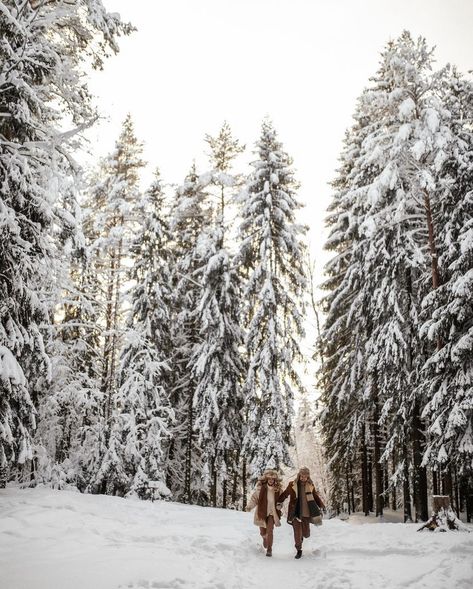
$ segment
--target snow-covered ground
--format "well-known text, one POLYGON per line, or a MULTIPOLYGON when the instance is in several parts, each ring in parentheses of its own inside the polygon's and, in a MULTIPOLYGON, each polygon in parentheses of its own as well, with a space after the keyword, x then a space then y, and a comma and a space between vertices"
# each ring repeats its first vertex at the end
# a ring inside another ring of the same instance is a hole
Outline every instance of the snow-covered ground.
POLYGON ((285 523, 275 531, 274 558, 265 558, 256 529, 252 524, 253 514, 160 502, 152 503, 42 489, 20 490, 9 488, 0 492, 0 589, 192 589, 290 589, 294 588, 341 589, 441 588, 470 589, 473 585, 473 533, 417 533, 418 525, 390 524, 356 525, 338 520, 326 521, 321 528, 312 528, 312 536, 304 545, 304 555, 301 561, 294 560, 292 528, 285 523))

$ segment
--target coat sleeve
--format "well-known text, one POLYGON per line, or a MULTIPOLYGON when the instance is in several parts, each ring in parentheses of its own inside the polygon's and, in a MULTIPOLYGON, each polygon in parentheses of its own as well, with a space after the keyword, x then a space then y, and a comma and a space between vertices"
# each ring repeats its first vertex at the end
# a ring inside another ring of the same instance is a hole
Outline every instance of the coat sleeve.
POLYGON ((285 500, 289 495, 292 488, 292 484, 290 483, 289 483, 284 491, 279 495, 278 499, 278 503, 283 503, 285 500))
POLYGON ((259 493, 258 489, 255 489, 251 496, 246 508, 247 511, 250 511, 256 507, 258 503, 259 493))

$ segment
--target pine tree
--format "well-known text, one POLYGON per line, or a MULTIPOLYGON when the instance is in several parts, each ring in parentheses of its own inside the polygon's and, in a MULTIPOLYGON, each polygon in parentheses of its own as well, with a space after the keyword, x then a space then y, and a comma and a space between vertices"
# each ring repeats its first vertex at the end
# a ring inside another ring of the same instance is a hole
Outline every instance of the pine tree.
POLYGON ((137 495, 145 499, 157 499, 168 496, 170 492, 165 483, 166 468, 165 463, 173 413, 169 403, 171 343, 170 336, 171 275, 170 231, 164 216, 164 196, 159 173, 157 171, 155 180, 139 205, 139 209, 144 220, 143 226, 136 236, 131 251, 134 263, 130 276, 134 284, 129 296, 132 308, 127 330, 125 346, 121 355, 120 370, 121 385, 116 396, 116 417, 122 429, 122 443, 124 447, 124 468, 129 478, 128 493, 137 495))
POLYGON ((290 461, 288 446, 291 440, 294 387, 302 389, 295 365, 301 358, 298 340, 303 336, 301 302, 305 281, 303 264, 304 246, 302 239, 305 229, 295 221, 296 210, 300 207, 296 197, 296 185, 291 167, 292 161, 284 150, 271 123, 264 120, 257 150, 258 159, 252 163, 253 171, 249 176, 243 199, 241 232, 242 242, 239 258, 248 278, 244 293, 248 303, 248 329, 246 340, 249 365, 245 386, 247 413, 247 429, 242 451, 248 457, 253 474, 257 475, 267 466, 277 467, 290 461))
POLYGON ((94 115, 87 86, 81 79, 83 61, 93 59, 95 66, 100 66, 108 50, 117 51, 116 36, 130 32, 131 27, 122 24, 117 16, 107 14, 100 0, 65 4, 4 0, 0 14, 0 177, 1 192, 0 259, 0 387, 0 468, 4 469, 7 464, 22 464, 33 457, 31 439, 36 419, 36 400, 32 388, 39 377, 48 376, 49 363, 39 325, 51 322, 47 304, 41 298, 41 293, 48 281, 53 254, 48 233, 54 224, 62 225, 63 219, 56 206, 64 180, 73 173, 70 156, 73 135, 79 130, 92 122, 94 115), (77 127, 73 132, 59 133, 67 114, 77 127))
POLYGON ((106 398, 104 412, 106 418, 110 417, 113 404, 113 397, 117 384, 117 363, 123 333, 124 287, 131 244, 140 220, 137 216, 137 205, 140 199, 139 180, 139 171, 145 165, 141 158, 143 146, 136 138, 131 117, 129 114, 125 120, 114 151, 103 163, 86 202, 88 210, 86 219, 87 237, 91 253, 94 257, 94 269, 102 285, 102 299, 104 307, 103 354, 103 363, 101 379, 101 389, 106 398))
POLYGON ((208 502, 207 486, 199 483, 202 473, 201 449, 195 430, 194 400, 196 387, 195 376, 191 370, 192 362, 196 347, 200 343, 199 324, 196 310, 201 294, 201 285, 198 280, 201 264, 198 248, 199 238, 212 222, 206 189, 209 179, 200 180, 194 164, 182 186, 178 187, 174 204, 171 211, 171 223, 172 245, 174 262, 172 270, 173 300, 171 320, 171 336, 174 353, 172 359, 173 373, 172 377, 171 404, 175 412, 175 423, 171 432, 172 441, 169 450, 168 461, 167 484, 174 497, 188 503, 196 501, 203 504, 208 502))
MULTIPOLYGON (((430 349, 420 336, 422 299, 441 285, 442 268, 439 263, 444 223, 455 209, 447 206, 443 195, 451 182, 448 176, 448 162, 460 145, 451 124, 451 112, 444 93, 446 70, 432 74, 432 53, 423 39, 414 41, 406 31, 398 40, 389 43, 382 55, 380 67, 372 84, 362 95, 357 111, 357 123, 347 151, 351 164, 343 169, 336 186, 341 188, 335 199, 334 228, 328 242, 329 247, 335 246, 338 255, 328 268, 335 278, 327 284, 331 294, 326 298, 328 317, 322 344, 325 354, 322 382, 325 389, 323 399, 327 405, 324 421, 325 436, 329 441, 328 452, 335 464, 331 467, 340 476, 340 465, 350 452, 361 446, 362 478, 366 479, 367 454, 366 445, 373 445, 377 513, 382 513, 381 497, 384 486, 384 470, 389 460, 393 465, 392 487, 403 482, 406 519, 410 517, 410 470, 416 502, 416 517, 427 519, 427 473, 422 459, 425 446, 422 407, 428 397, 421 370, 430 349), (387 429, 386 441, 382 427, 387 429)), ((439 337, 435 345, 439 350, 443 344, 439 337)))
POLYGON ((83 491, 90 482, 92 473, 88 467, 91 454, 90 445, 84 443, 93 433, 97 434, 103 426, 100 422, 101 394, 99 388, 99 342, 97 325, 99 309, 94 296, 98 293, 87 272, 87 253, 81 228, 81 217, 79 205, 74 196, 69 195, 62 212, 67 221, 54 241, 57 253, 54 257, 54 279, 50 283, 50 314, 55 316, 55 320, 46 331, 46 351, 51 360, 50 380, 43 378, 35 385, 43 393, 39 399, 39 422, 34 441, 37 458, 34 472, 36 481, 58 487, 71 484, 83 491))
POLYGON ((241 387, 243 368, 240 348, 243 342, 243 334, 239 322, 239 313, 242 305, 240 279, 237 270, 232 267, 232 256, 227 246, 229 208, 232 203, 232 195, 227 189, 236 186, 239 180, 231 174, 232 161, 242 150, 238 141, 233 139, 229 125, 225 122, 216 138, 207 136, 206 140, 211 147, 212 181, 207 188, 212 195, 212 186, 216 188, 216 225, 202 234, 197 246, 201 270, 197 275, 202 286, 196 310, 199 326, 200 342, 196 345, 191 363, 196 385, 194 400, 195 428, 198 434, 204 463, 204 472, 210 484, 213 506, 217 505, 217 480, 219 476, 223 483, 222 504, 226 508, 228 485, 231 476, 235 482, 239 459, 239 451, 242 439, 242 411, 243 403, 241 387))
MULTIPOLYGON (((119 384, 118 365, 119 356, 123 341, 125 301, 125 285, 130 259, 130 249, 140 222, 138 204, 141 198, 139 186, 139 173, 144 164, 141 158, 143 146, 136 138, 131 117, 129 114, 123 123, 122 130, 111 155, 103 161, 86 201, 87 211, 85 222, 86 236, 94 270, 101 287, 100 300, 103 310, 101 319, 104 327, 101 335, 103 340, 100 382, 100 389, 103 395, 102 415, 105 421, 105 445, 99 449, 98 460, 107 462, 111 452, 115 466, 120 459, 120 427, 113 413, 116 392, 119 384)), ((123 493, 126 488, 126 475, 117 469, 102 464, 97 466, 98 474, 94 486, 110 493, 123 493), (104 479, 105 475, 113 477, 116 481, 104 479)))
POLYGON ((423 302, 423 317, 427 319, 420 332, 436 346, 425 366, 421 386, 427 401, 422 414, 430 420, 428 442, 424 460, 424 464, 431 464, 437 473, 449 477, 456 473, 467 479, 473 476, 473 413, 472 409, 473 371, 472 357, 473 345, 472 332, 473 268, 472 226, 473 212, 473 134, 470 123, 473 118, 473 85, 456 71, 447 69, 441 81, 440 89, 442 102, 450 115, 449 125, 452 135, 439 174, 441 180, 436 187, 433 215, 437 219, 438 243, 442 245, 439 254, 438 263, 441 282, 435 290, 428 294, 423 302))

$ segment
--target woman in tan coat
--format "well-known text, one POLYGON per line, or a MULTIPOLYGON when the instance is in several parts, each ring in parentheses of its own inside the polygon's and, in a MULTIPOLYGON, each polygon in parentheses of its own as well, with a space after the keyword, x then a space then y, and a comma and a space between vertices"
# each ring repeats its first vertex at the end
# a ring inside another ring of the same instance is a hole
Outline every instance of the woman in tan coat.
POLYGON ((263 546, 266 550, 266 556, 272 557, 273 535, 273 529, 280 526, 281 511, 276 507, 280 500, 280 495, 282 491, 281 479, 275 470, 266 470, 259 480, 246 508, 248 512, 256 507, 254 518, 254 524, 258 526, 263 540, 263 546))
POLYGON ((277 507, 280 509, 284 500, 289 497, 288 515, 287 520, 293 527, 296 552, 295 558, 298 559, 302 557, 302 547, 303 539, 310 537, 310 523, 320 516, 320 510, 325 507, 323 502, 316 491, 313 483, 310 477, 310 472, 308 468, 304 467, 300 469, 295 480, 290 482, 284 492, 279 495, 279 504, 277 507))

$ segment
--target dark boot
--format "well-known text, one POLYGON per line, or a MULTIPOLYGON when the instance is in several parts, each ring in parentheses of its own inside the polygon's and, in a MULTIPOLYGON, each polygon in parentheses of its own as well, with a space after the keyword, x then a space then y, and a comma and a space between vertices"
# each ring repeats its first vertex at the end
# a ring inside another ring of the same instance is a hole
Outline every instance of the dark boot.
POLYGON ((272 557, 272 548, 267 548, 266 552, 266 556, 268 557, 272 557))
POLYGON ((300 559, 302 556, 302 550, 300 549, 298 549, 295 556, 295 559, 300 559))

